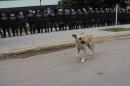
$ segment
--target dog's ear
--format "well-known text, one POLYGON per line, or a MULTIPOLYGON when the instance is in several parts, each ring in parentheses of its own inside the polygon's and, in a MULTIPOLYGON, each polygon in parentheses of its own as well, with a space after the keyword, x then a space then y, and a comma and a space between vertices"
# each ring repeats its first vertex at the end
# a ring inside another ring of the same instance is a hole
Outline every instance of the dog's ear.
POLYGON ((76 38, 78 36, 75 34, 73 34, 72 37, 76 38))

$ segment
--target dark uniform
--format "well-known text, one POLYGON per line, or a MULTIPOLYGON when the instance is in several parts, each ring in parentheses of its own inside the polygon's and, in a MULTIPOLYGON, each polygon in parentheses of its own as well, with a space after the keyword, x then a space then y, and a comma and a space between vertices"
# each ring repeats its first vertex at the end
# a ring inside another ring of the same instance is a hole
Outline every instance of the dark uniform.
POLYGON ((71 19, 70 27, 71 25, 70 30, 72 29, 75 29, 76 27, 75 28, 76 24, 76 11, 73 9, 71 9, 71 16, 70 21, 71 19))
POLYGON ((122 14, 124 13, 120 10, 118 12, 118 24, 123 24, 123 20, 122 22, 123 18, 122 16, 124 16, 122 14))
POLYGON ((99 27, 97 26, 100 26, 100 21, 99 16, 100 18, 100 13, 98 9, 96 7, 94 14, 94 18, 95 22, 94 20, 95 26, 99 27))
POLYGON ((125 9, 123 9, 123 24, 126 24, 127 22, 127 13, 125 9))
POLYGON ((0 18, 2 30, 3 35, 2 33, 3 36, 1 37, 6 37, 6 32, 7 30, 8 34, 10 38, 11 36, 9 28, 9 24, 7 15, 3 13, 2 15, 1 13, 1 20, 0 18))
MULTIPOLYGON (((0 33, 1 37, 3 37, 2 28, 1 23, 1 19, 0 21, 0 33)), ((1 18, 1 15, 0 17, 1 18)))
POLYGON ((43 32, 42 27, 42 12, 41 14, 40 10, 37 10, 36 14, 35 15, 35 26, 38 33, 39 33, 43 32))
POLYGON ((130 11, 126 10, 126 24, 129 24, 129 20, 130 20, 129 16, 129 12, 130 11))
POLYGON ((91 10, 88 12, 89 16, 89 27, 92 27, 94 24, 94 20, 95 22, 94 17, 94 10, 93 9, 89 9, 91 10))
POLYGON ((36 30, 34 26, 34 20, 35 22, 34 17, 34 15, 32 11, 33 10, 29 10, 29 13, 27 15, 27 21, 29 25, 31 34, 35 34, 36 30))
POLYGON ((1 28, 1 25, 0 28, 0 34, 2 38, 3 36, 1 28))
POLYGON ((45 9, 42 16, 43 21, 42 19, 43 25, 44 30, 45 28, 45 32, 49 32, 49 15, 45 9))
POLYGON ((14 15, 13 13, 9 15, 9 26, 12 31, 13 36, 17 36, 16 35, 18 36, 17 23, 15 13, 14 15))
POLYGON ((105 26, 105 20, 106 22, 105 17, 105 13, 103 9, 100 10, 100 15, 101 25, 104 26, 105 26))
POLYGON ((110 25, 114 25, 115 23, 115 11, 112 9, 110 9, 110 25))
POLYGON ((51 33, 53 30, 53 26, 55 29, 56 32, 57 30, 56 17, 56 15, 54 11, 52 9, 51 12, 49 16, 49 18, 51 33))
POLYGON ((108 9, 106 9, 106 16, 107 26, 110 26, 110 10, 108 9))
POLYGON ((66 8, 63 15, 64 15, 63 19, 64 17, 64 26, 66 31, 67 29, 68 26, 69 28, 70 29, 69 25, 70 27, 70 11, 67 9, 66 8))
POLYGON ((76 20, 77 20, 76 24, 76 28, 79 29, 79 28, 83 28, 83 12, 79 9, 78 8, 77 15, 76 20))
POLYGON ((83 26, 84 28, 89 27, 89 16, 88 12, 84 7, 83 12, 83 26))
POLYGON ((108 21, 107 19, 109 18, 107 18, 108 16, 107 10, 104 9, 104 17, 103 15, 104 19, 104 26, 106 26, 108 21))
POLYGON ((22 35, 22 34, 23 28, 26 34, 27 35, 28 35, 26 25, 27 23, 25 15, 24 16, 23 12, 19 12, 19 14, 17 16, 17 21, 18 29, 20 29, 20 35, 22 35))
POLYGON ((130 11, 128 9, 128 24, 130 24, 130 11))
POLYGON ((63 10, 61 9, 60 8, 57 14, 57 22, 59 29, 60 32, 62 30, 63 32, 64 28, 63 15, 63 10))

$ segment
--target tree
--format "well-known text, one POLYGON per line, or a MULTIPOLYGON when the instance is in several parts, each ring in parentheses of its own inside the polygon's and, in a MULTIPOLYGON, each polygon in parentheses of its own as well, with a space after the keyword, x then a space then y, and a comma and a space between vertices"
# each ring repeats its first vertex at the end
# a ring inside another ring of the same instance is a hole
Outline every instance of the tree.
POLYGON ((126 0, 97 0, 99 1, 95 0, 62 0, 58 2, 61 3, 58 5, 61 5, 65 7, 69 7, 67 6, 72 7, 84 7, 82 6, 87 7, 91 7, 96 8, 94 7, 99 8, 103 8, 107 7, 112 8, 114 7, 116 3, 119 3, 121 7, 125 7, 126 5, 124 1, 126 0))

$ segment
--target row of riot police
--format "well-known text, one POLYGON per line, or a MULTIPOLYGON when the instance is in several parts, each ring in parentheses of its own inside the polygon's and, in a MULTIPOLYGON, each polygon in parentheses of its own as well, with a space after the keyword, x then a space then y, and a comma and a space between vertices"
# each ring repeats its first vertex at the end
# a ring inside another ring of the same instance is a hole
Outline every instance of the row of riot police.
POLYGON ((128 10, 122 9, 118 11, 118 24, 130 24, 130 11, 128 10))
POLYGON ((98 26, 113 25, 115 21, 115 11, 113 9, 109 10, 98 9, 94 10, 93 9, 87 10, 85 8, 83 9, 60 9, 53 11, 55 10, 50 10, 52 11, 48 12, 45 10, 41 11, 39 10, 35 11, 29 10, 29 11, 26 16, 27 16, 27 21, 30 27, 30 32, 33 33, 39 33, 46 32, 59 31, 70 30, 74 29, 85 28, 94 26, 98 26))
MULTIPOLYGON (((25 12, 10 13, 1 13, 0 20, 0 33, 1 37, 6 37, 8 33, 9 38, 10 37, 13 36, 17 36, 25 34, 27 35, 30 34, 40 33, 47 32, 60 31, 76 29, 83 28, 93 27, 93 26, 97 27, 114 25, 115 21, 115 11, 112 9, 90 9, 86 10, 85 8, 81 9, 67 9, 49 10, 51 11, 43 10, 29 10, 25 12)), ((130 23, 130 12, 127 10, 121 10, 123 9, 119 10, 118 18, 118 24, 126 24, 130 23)))
POLYGON ((28 34, 26 24, 27 23, 26 20, 26 16, 23 15, 23 12, 19 12, 17 15, 13 13, 8 14, 6 13, 2 13, 0 17, 0 33, 1 37, 6 37, 8 33, 8 35, 9 37, 14 36, 22 35, 24 29, 25 34, 27 35, 28 34))

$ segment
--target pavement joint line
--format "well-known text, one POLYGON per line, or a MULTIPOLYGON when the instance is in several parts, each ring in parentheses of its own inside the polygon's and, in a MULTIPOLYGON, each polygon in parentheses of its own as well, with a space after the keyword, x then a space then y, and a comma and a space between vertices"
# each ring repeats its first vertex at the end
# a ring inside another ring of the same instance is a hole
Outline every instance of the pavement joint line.
MULTIPOLYGON (((63 43, 52 45, 48 46, 50 45, 46 46, 41 46, 43 45, 33 47, 29 47, 25 48, 17 49, 6 51, 1 52, 0 55, 1 56, 10 56, 22 54, 31 52, 40 51, 40 50, 44 51, 53 49, 57 49, 69 47, 74 47, 74 42, 72 41, 69 42, 69 41, 65 43, 63 43)), ((116 40, 121 39, 126 39, 129 35, 130 37, 130 33, 127 33, 125 34, 112 35, 106 36, 99 36, 95 37, 96 41, 96 43, 100 43, 108 41, 116 40)))

